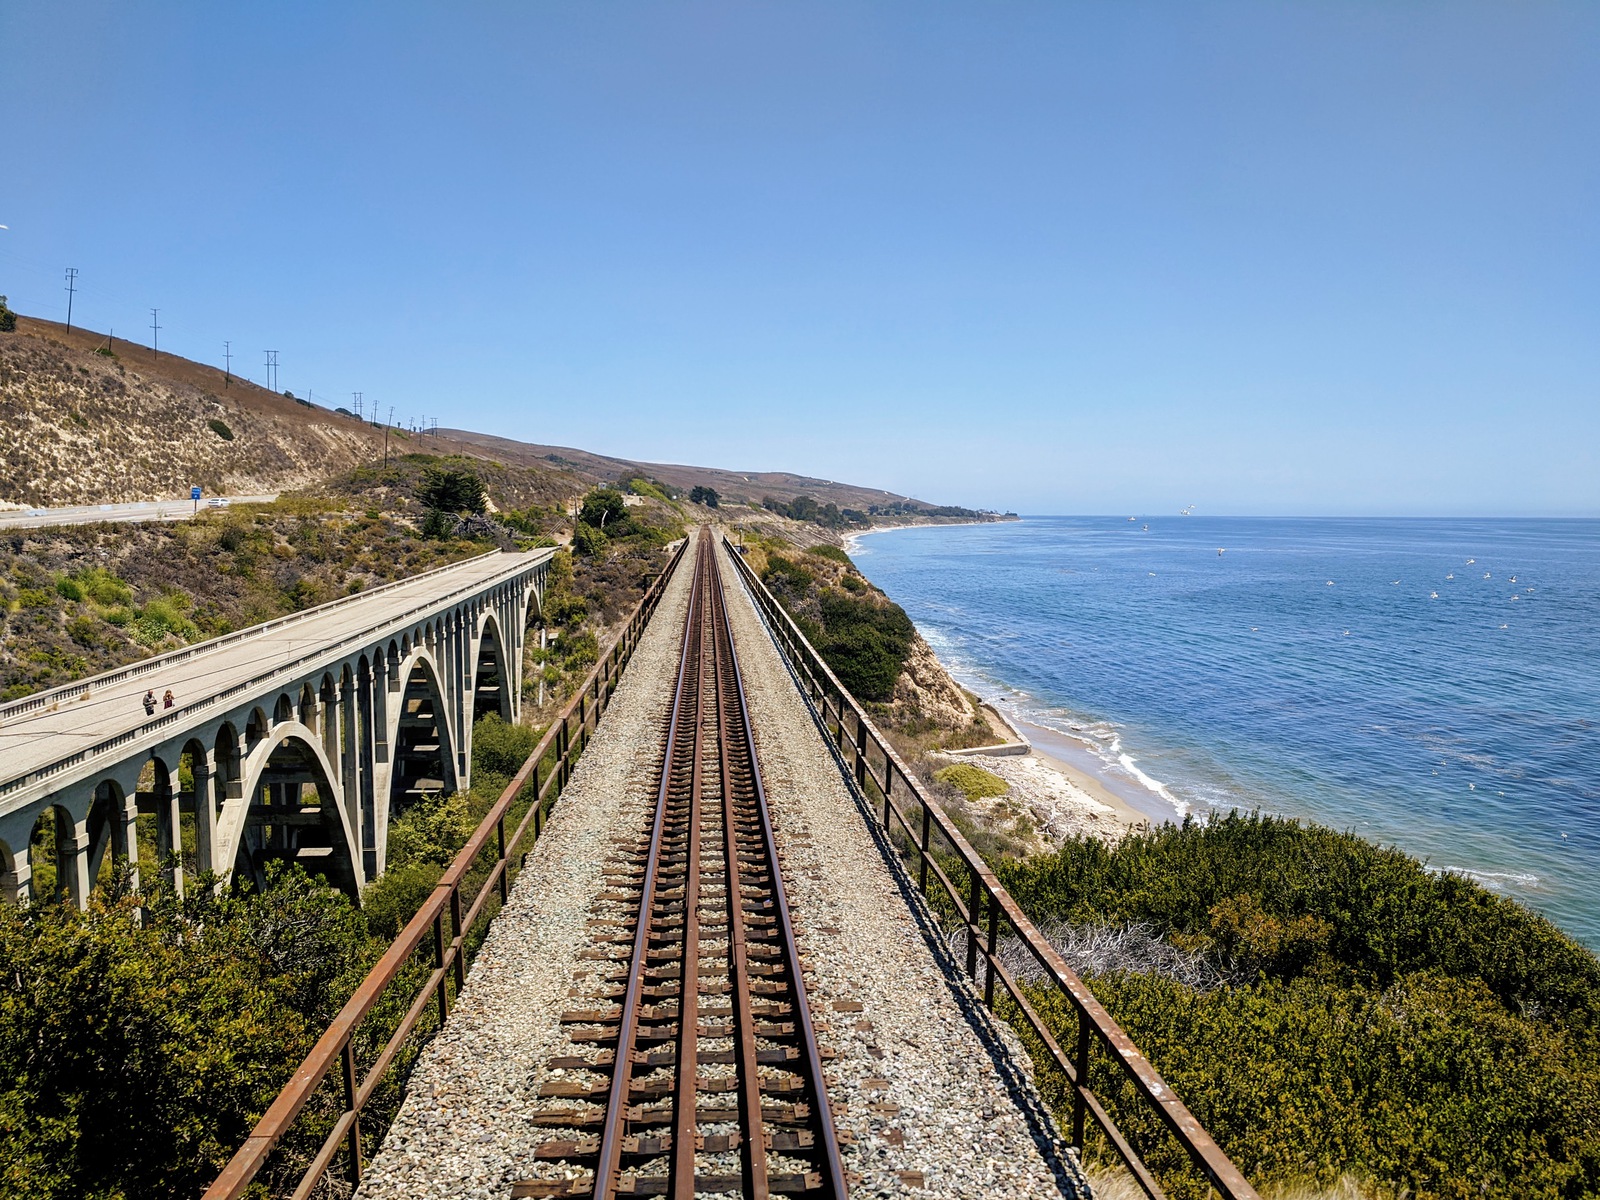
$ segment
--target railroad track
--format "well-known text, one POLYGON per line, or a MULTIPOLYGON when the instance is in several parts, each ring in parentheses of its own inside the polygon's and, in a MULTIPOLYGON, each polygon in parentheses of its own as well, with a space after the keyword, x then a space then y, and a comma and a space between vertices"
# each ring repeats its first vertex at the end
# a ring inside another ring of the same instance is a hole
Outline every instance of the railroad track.
POLYGON ((696 1195, 794 1195, 843 1200, 848 1189, 822 1065, 828 1053, 817 1042, 727 614, 720 568, 710 530, 701 530, 673 700, 663 736, 659 785, 649 824, 608 863, 604 891, 590 911, 594 941, 575 993, 594 1006, 562 1014, 574 1052, 552 1060, 535 1124, 551 1134, 537 1147, 541 1175, 513 1184, 512 1197, 663 1195, 685 1200, 696 1195))

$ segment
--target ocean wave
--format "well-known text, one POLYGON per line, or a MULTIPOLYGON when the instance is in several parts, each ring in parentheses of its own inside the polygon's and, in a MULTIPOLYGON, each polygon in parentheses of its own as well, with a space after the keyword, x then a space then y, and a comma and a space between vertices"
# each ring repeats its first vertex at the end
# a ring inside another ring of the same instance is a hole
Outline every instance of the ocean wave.
POLYGON ((1525 872, 1506 871, 1502 872, 1478 870, 1454 865, 1430 866, 1429 871, 1436 874, 1451 873, 1467 877, 1495 891, 1502 891, 1512 888, 1536 889, 1542 886, 1539 875, 1525 872))

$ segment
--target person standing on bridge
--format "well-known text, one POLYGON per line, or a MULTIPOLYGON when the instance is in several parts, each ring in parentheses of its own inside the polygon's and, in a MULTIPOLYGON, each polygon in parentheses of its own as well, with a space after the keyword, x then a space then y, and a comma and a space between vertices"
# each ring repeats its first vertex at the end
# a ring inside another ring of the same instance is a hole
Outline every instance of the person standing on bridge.
POLYGON ((169 687, 164 694, 162 704, 163 709, 171 709, 175 702, 174 694, 169 687))
POLYGON ((145 710, 147 715, 153 715, 156 707, 156 698, 153 689, 147 689, 142 701, 145 710))

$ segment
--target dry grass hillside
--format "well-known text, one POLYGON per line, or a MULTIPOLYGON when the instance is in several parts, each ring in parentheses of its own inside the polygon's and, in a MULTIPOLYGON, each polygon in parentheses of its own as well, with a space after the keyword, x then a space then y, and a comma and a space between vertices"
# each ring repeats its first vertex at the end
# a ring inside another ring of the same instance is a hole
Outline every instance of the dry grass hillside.
POLYGON ((21 317, 16 333, 0 336, 0 408, 5 412, 7 439, 0 465, 0 501, 24 505, 124 502, 182 495, 193 482, 213 493, 262 493, 304 487, 370 460, 381 451, 382 434, 356 419, 302 405, 237 378, 226 384, 221 371, 167 355, 155 360, 147 349, 88 332, 21 317))

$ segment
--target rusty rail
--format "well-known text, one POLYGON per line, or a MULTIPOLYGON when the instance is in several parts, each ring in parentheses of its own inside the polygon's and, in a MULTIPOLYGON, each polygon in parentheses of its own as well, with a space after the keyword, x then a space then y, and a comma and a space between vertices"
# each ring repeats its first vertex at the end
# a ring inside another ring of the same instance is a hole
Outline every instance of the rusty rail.
POLYGON ((1089 1085, 1097 1046, 1177 1140, 1195 1167, 1224 1200, 1259 1200, 1258 1194, 1081 980, 1032 922, 949 818, 923 794, 914 776, 734 547, 726 541, 729 553, 843 761, 891 839, 903 838, 915 863, 918 888, 927 896, 930 878, 938 885, 964 931, 966 974, 981 989, 985 1005, 994 1009, 997 982, 1016 1009, 1020 1019, 1067 1080, 1072 1098, 1070 1142, 1081 1154, 1089 1116, 1151 1200, 1166 1200, 1166 1193, 1089 1085), (1007 931, 1033 958, 1054 990, 1068 1001, 1077 1019, 1074 1052, 1069 1056, 1001 960, 996 946, 1007 931), (931 839, 936 831, 967 875, 968 887, 960 887, 944 869, 931 839), (896 792, 914 802, 914 819, 895 797, 896 792))
POLYGON ((291 1195, 297 1200, 310 1196, 344 1148, 348 1182, 359 1185, 365 1165, 360 1116, 430 1007, 436 1007, 441 1024, 466 978, 466 939, 483 916, 491 897, 508 898, 513 864, 529 834, 536 840, 578 757, 600 718, 689 541, 685 540, 635 608, 620 635, 596 665, 438 882, 433 891, 352 995, 220 1175, 204 1193, 204 1200, 235 1200, 252 1187, 272 1153, 288 1135, 323 1081, 338 1067, 343 1085, 342 1111, 291 1195), (354 1043, 364 1020, 419 950, 431 950, 433 966, 400 1022, 364 1075, 358 1069, 354 1043), (497 857, 463 913, 465 884, 487 848, 497 857), (508 839, 505 825, 517 802, 530 787, 533 799, 508 839), (556 759, 541 780, 540 765, 553 751, 556 759))

